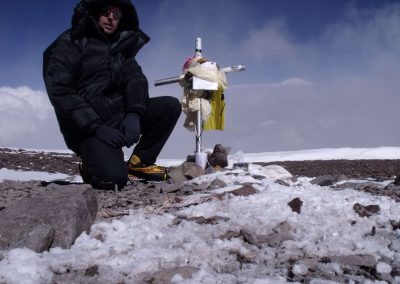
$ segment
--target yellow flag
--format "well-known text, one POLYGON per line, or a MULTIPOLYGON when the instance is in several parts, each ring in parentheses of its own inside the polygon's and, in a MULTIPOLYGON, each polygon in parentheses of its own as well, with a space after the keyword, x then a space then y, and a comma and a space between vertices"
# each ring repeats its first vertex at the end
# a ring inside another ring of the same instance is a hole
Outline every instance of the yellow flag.
POLYGON ((217 91, 212 91, 212 94, 210 102, 211 108, 211 114, 207 121, 203 124, 203 130, 224 130, 225 126, 225 108, 224 91, 220 86, 217 91))

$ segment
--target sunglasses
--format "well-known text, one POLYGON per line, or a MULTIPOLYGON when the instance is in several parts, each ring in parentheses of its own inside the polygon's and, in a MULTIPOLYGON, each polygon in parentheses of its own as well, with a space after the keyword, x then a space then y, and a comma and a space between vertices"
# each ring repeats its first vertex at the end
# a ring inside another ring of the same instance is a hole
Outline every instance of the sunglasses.
POLYGON ((122 13, 120 9, 111 7, 106 7, 100 12, 100 16, 103 16, 108 17, 111 13, 113 17, 115 19, 120 19, 122 17, 122 13))

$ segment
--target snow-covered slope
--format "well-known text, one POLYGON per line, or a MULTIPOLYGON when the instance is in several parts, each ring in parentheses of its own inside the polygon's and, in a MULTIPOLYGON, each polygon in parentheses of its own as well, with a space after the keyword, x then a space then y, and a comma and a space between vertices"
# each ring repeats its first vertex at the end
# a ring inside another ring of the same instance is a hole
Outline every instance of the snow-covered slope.
MULTIPOLYGON (((237 169, 203 176, 188 182, 192 184, 209 184, 217 179, 225 182, 227 186, 185 197, 180 197, 181 201, 167 202, 163 208, 148 208, 131 211, 129 215, 93 225, 90 233, 81 235, 70 250, 55 248, 46 253, 38 254, 23 248, 0 252, 0 283, 50 283, 58 278, 64 281, 70 279, 103 283, 139 283, 144 280, 155 282, 165 276, 173 283, 282 283, 305 280, 311 283, 371 283, 375 280, 400 283, 400 279, 395 272, 400 262, 400 230, 393 225, 400 214, 400 204, 388 197, 360 191, 350 187, 339 190, 311 184, 309 178, 290 179, 290 174, 278 166, 266 167, 251 165, 248 171, 237 169), (368 217, 361 217, 354 208, 354 204, 379 206, 379 211, 368 217), (256 190, 252 194, 243 196, 226 193, 246 185, 256 190), (299 212, 289 207, 290 202, 297 202, 299 212)), ((355 159, 400 159, 400 148, 383 147, 374 149, 330 149, 309 151, 251 154, 238 153, 231 156, 231 162, 274 161, 278 160, 355 159)), ((372 181, 378 186, 385 187, 391 180, 382 182, 372 181)))

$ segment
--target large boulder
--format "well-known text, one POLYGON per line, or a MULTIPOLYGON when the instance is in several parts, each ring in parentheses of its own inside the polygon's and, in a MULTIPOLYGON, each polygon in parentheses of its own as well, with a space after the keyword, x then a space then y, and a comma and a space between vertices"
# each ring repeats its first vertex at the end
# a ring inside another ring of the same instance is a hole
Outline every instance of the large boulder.
POLYGON ((95 221, 98 205, 95 191, 88 185, 72 185, 64 186, 49 184, 45 192, 35 196, 16 201, 6 208, 0 211, 0 249, 10 249, 20 247, 27 247, 37 252, 41 252, 47 250, 51 247, 56 247, 69 248, 80 234, 85 231, 89 231, 90 227, 95 221))

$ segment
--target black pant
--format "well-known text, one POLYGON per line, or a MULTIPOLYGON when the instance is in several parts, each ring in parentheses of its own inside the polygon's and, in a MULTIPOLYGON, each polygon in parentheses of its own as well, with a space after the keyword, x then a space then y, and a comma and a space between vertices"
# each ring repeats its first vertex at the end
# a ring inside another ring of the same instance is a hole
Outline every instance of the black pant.
MULTIPOLYGON (((140 123, 142 135, 139 142, 134 149, 133 154, 137 155, 143 163, 150 164, 154 164, 168 138, 172 132, 181 112, 181 106, 179 100, 173 97, 160 97, 150 98, 148 107, 142 116, 140 123)), ((123 152, 121 148, 114 148, 94 136, 83 141, 79 148, 84 166, 89 173, 92 186, 95 188, 106 189, 114 189, 116 184, 121 189, 127 184, 127 164, 124 160, 123 152)))

